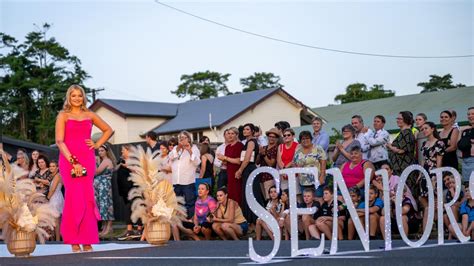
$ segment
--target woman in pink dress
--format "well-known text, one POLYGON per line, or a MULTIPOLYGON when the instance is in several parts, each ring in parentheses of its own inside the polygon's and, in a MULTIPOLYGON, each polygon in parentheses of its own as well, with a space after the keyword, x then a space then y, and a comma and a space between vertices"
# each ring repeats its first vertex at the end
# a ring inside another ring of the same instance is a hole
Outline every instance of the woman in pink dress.
POLYGON ((80 252, 82 244, 82 251, 92 251, 91 244, 95 244, 99 243, 97 222, 100 217, 95 200, 93 182, 96 166, 94 149, 97 149, 109 139, 113 132, 110 126, 94 113, 88 110, 86 106, 87 99, 83 88, 77 85, 73 85, 68 88, 66 95, 66 99, 62 110, 57 117, 56 124, 56 142, 60 152, 59 167, 65 189, 65 198, 61 226, 61 233, 65 244, 72 244, 72 252, 80 252), (90 139, 93 124, 99 128, 103 133, 101 138, 95 143, 90 139))

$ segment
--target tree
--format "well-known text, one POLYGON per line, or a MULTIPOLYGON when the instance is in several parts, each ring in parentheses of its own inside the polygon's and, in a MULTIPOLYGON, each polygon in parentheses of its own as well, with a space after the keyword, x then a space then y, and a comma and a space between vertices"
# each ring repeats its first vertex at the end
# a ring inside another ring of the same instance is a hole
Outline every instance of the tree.
POLYGON ((11 136, 48 145, 54 143, 54 125, 57 112, 61 110, 67 88, 72 84, 79 84, 89 77, 81 67, 81 62, 77 57, 70 55, 68 50, 62 46, 53 38, 48 38, 47 33, 50 28, 50 24, 45 24, 40 28, 27 34, 24 42, 20 43, 14 38, 4 33, 0 33, 0 49, 5 50, 6 54, 0 54, 0 101, 2 105, 1 111, 2 117, 1 121, 4 128, 4 133, 11 136))
POLYGON ((226 84, 225 84, 228 80, 230 74, 223 74, 216 72, 212 72, 208 70, 205 72, 199 72, 189 75, 182 75, 180 80, 182 81, 177 90, 170 92, 181 98, 188 96, 190 96, 192 100, 197 100, 211 98, 220 96, 218 94, 226 95, 230 93, 226 84))
POLYGON ((430 80, 427 82, 421 82, 416 85, 423 88, 421 92, 421 93, 432 92, 440 91, 461 87, 466 87, 466 85, 459 83, 455 85, 453 83, 452 76, 451 74, 447 74, 443 76, 434 75, 430 75, 430 80))
POLYGON ((280 77, 275 75, 272 73, 261 72, 257 72, 252 75, 246 78, 241 78, 240 80, 240 84, 244 87, 242 91, 243 92, 248 92, 258 90, 274 88, 281 88, 284 86, 283 85, 279 83, 280 79, 280 77))
POLYGON ((395 92, 391 90, 385 90, 383 85, 379 84, 375 84, 368 90, 366 84, 362 83, 354 83, 346 86, 346 93, 344 94, 337 95, 334 100, 339 103, 339 100, 342 104, 346 103, 362 101, 382 98, 391 97, 395 96, 395 92))

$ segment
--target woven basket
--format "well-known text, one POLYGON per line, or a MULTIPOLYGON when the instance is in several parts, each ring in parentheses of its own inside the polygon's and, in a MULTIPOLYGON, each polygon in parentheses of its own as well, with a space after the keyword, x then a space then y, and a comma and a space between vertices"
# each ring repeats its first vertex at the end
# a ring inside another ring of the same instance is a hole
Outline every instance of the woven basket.
POLYGON ((31 232, 12 230, 11 236, 7 244, 7 248, 9 252, 17 257, 27 257, 35 250, 36 246, 36 232, 31 232))
POLYGON ((170 238, 171 229, 170 228, 170 224, 168 223, 164 223, 156 221, 157 222, 152 222, 148 224, 146 236, 147 242, 153 245, 157 245, 159 246, 166 245, 170 238))

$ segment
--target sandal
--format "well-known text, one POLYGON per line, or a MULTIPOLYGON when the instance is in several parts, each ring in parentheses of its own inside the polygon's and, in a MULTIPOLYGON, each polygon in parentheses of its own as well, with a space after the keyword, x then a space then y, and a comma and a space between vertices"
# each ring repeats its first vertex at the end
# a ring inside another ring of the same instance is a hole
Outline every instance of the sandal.
POLYGON ((73 253, 77 253, 82 251, 80 245, 76 245, 78 244, 74 245, 71 245, 72 251, 73 253))
POLYGON ((83 251, 86 252, 92 252, 93 250, 92 246, 90 245, 83 245, 83 251))

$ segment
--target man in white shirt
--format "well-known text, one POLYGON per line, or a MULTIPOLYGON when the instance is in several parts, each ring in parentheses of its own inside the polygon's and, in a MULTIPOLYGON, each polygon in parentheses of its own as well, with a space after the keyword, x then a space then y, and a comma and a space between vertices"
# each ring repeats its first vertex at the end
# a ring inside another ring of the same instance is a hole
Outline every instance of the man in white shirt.
POLYGON ((384 116, 380 115, 375 115, 373 125, 375 132, 368 138, 368 142, 370 146, 369 153, 369 159, 373 164, 376 170, 380 169, 382 165, 388 163, 388 153, 387 149, 386 144, 389 143, 390 137, 389 133, 384 129, 384 126, 386 121, 384 116))
POLYGON ((195 194, 195 187, 196 169, 200 163, 200 152, 196 145, 192 145, 192 138, 190 133, 186 131, 182 131, 178 136, 178 145, 174 147, 169 156, 171 164, 173 185, 176 195, 184 197, 185 201, 185 206, 188 212, 188 217, 192 217, 194 214, 194 206, 196 197, 195 194))
POLYGON ((351 123, 353 127, 354 127, 356 131, 355 138, 356 139, 360 142, 361 148, 363 155, 363 159, 367 160, 368 158, 368 152, 370 148, 370 146, 368 142, 368 138, 373 134, 372 130, 369 128, 364 126, 363 118, 359 115, 354 115, 352 118, 351 123))

